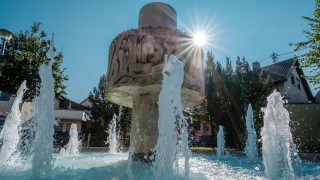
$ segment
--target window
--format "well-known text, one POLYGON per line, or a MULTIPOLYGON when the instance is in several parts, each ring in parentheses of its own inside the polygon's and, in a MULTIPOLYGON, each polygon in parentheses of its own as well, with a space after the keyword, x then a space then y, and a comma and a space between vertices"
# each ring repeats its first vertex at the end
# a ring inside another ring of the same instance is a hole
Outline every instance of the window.
POLYGON ((290 78, 291 76, 291 81, 292 85, 296 86, 295 85, 295 79, 293 74, 291 74, 290 78))
POLYGON ((0 101, 10 101, 10 97, 7 93, 0 91, 0 101))
POLYGON ((0 120, 0 129, 2 129, 4 125, 4 120, 0 120))
POLYGON ((297 87, 300 91, 301 89, 300 80, 297 78, 296 77, 297 87))
POLYGON ((71 125, 71 123, 67 123, 66 130, 66 131, 70 131, 71 125))
POLYGON ((55 130, 58 131, 62 131, 63 129, 63 123, 60 122, 56 127, 55 125, 55 130))
POLYGON ((0 129, 2 129, 5 121, 6 116, 0 116, 0 129))

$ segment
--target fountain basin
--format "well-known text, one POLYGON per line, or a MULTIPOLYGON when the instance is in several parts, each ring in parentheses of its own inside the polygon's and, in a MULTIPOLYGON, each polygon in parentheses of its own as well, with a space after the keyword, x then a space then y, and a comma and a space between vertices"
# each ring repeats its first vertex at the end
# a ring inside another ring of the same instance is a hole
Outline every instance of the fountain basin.
MULTIPOLYGON (((114 154, 108 153, 83 153, 73 156, 65 156, 57 154, 53 156, 55 160, 52 172, 47 176, 53 179, 113 179, 128 179, 127 170, 126 172, 127 166, 128 153, 118 153, 114 154)), ((266 179, 264 172, 264 167, 261 159, 255 163, 250 163, 246 157, 242 156, 227 156, 219 158, 212 154, 199 154, 193 153, 193 154, 190 160, 190 179, 266 179)), ((28 179, 32 178, 31 161, 28 159, 14 166, 6 167, 0 167, 0 179, 28 179)), ((320 163, 302 161, 301 165, 295 171, 296 179, 320 179, 320 163)), ((135 178, 140 179, 153 179, 153 175, 151 169, 151 164, 138 161, 134 161, 131 167, 135 178)), ((183 179, 183 171, 180 176, 173 177, 173 179, 183 179)), ((185 165, 181 163, 178 167, 181 168, 185 165)))

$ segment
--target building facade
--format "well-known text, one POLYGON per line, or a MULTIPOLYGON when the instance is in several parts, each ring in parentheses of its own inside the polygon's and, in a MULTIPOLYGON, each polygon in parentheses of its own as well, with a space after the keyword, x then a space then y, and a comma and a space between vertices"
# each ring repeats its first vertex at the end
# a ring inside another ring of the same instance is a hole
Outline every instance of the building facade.
POLYGON ((11 106, 12 108, 14 98, 10 97, 7 93, 0 91, 0 130, 1 130, 4 124, 6 118, 11 109, 11 106))
MULTIPOLYGON (((86 132, 87 122, 90 119, 88 114, 90 109, 87 107, 73 101, 63 96, 59 96, 54 99, 54 109, 55 115, 57 122, 55 129, 55 134, 68 134, 71 126, 71 124, 77 124, 77 129, 79 134, 86 132)), ((0 130, 4 124, 6 118, 12 107, 14 101, 14 97, 11 97, 4 93, 0 91, 1 98, 0 101, 0 130)), ((25 123, 33 117, 32 104, 31 102, 25 102, 21 104, 21 124, 25 123)))
POLYGON ((302 71, 299 61, 292 58, 287 60, 275 63, 261 68, 258 62, 253 62, 253 68, 257 70, 261 71, 261 73, 272 78, 274 84, 273 88, 277 91, 280 92, 284 100, 288 103, 309 103, 314 101, 312 93, 307 81, 304 77, 303 69, 302 71))

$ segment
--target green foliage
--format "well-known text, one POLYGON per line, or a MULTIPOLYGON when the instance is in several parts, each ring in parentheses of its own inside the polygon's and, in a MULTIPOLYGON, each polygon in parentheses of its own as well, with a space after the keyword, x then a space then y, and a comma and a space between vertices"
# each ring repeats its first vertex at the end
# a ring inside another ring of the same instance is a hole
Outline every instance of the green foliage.
POLYGON ((291 45, 295 45, 295 51, 301 50, 307 48, 308 52, 307 53, 297 57, 298 58, 300 62, 302 67, 310 67, 310 71, 311 75, 307 76, 306 76, 312 84, 317 85, 317 88, 320 88, 319 83, 320 85, 320 0, 315 0, 316 8, 313 14, 315 18, 305 17, 305 16, 302 18, 308 21, 310 26, 310 30, 306 30, 302 32, 306 35, 306 40, 298 43, 290 44, 291 45))
POLYGON ((215 62, 211 51, 207 53, 207 64, 205 74, 206 96, 205 105, 207 109, 209 118, 213 127, 211 128, 215 131, 214 134, 216 134, 218 129, 218 125, 222 125, 225 127, 226 137, 226 142, 227 146, 241 149, 244 145, 245 141, 245 116, 248 104, 251 103, 254 109, 256 125, 257 129, 261 128, 262 120, 260 109, 266 105, 266 99, 271 91, 272 85, 272 80, 264 77, 258 72, 252 71, 249 67, 249 63, 243 58, 237 57, 235 71, 232 70, 231 61, 227 57, 226 66, 224 69, 219 62, 215 62))
POLYGON ((121 137, 120 142, 121 146, 125 147, 129 147, 130 143, 130 138, 131 122, 131 118, 132 112, 131 108, 123 107, 122 112, 122 116, 119 118, 121 119, 117 126, 120 137, 121 137))
MULTIPOLYGON (((108 135, 107 131, 114 114, 118 115, 119 111, 119 106, 107 100, 105 95, 106 79, 106 75, 101 75, 99 82, 98 87, 94 87, 92 93, 91 91, 88 98, 91 105, 91 120, 88 125, 89 125, 89 132, 91 135, 90 142, 90 146, 101 147, 106 146, 106 142, 108 135)), ((119 131, 122 138, 120 143, 124 146, 129 146, 129 139, 131 112, 130 108, 123 108, 122 112, 121 121, 117 125, 117 131, 119 131)))
MULTIPOLYGON (((19 87, 24 80, 27 80, 27 85, 28 89, 25 93, 24 98, 25 100, 30 101, 37 95, 38 95, 41 82, 38 72, 41 65, 45 63, 48 64, 49 60, 46 54, 48 52, 51 41, 47 39, 46 33, 43 31, 40 32, 40 23, 34 23, 30 31, 22 31, 15 35, 13 37, 7 45, 5 53, 1 58, 0 69, 1 74, 0 79, 0 90, 8 93, 12 95, 16 93, 19 87)), ((62 83, 69 78, 63 74, 66 68, 60 69, 61 65, 63 61, 63 56, 62 52, 57 52, 54 47, 54 51, 56 52, 55 61, 52 67, 52 73, 55 80, 54 87, 55 93, 57 97, 58 95, 65 94, 65 90, 66 86, 62 83)))

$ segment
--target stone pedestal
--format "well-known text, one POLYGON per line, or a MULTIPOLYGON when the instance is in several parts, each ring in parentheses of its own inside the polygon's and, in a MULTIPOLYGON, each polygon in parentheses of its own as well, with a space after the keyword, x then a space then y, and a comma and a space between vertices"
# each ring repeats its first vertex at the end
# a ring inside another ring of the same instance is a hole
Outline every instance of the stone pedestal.
POLYGON ((135 96, 133 100, 132 115, 131 129, 130 142, 130 146, 134 146, 136 150, 133 156, 133 160, 149 161, 149 157, 153 151, 153 147, 154 148, 157 141, 158 133, 158 127, 157 123, 159 114, 158 113, 158 95, 145 94, 143 95, 139 95, 135 96))

